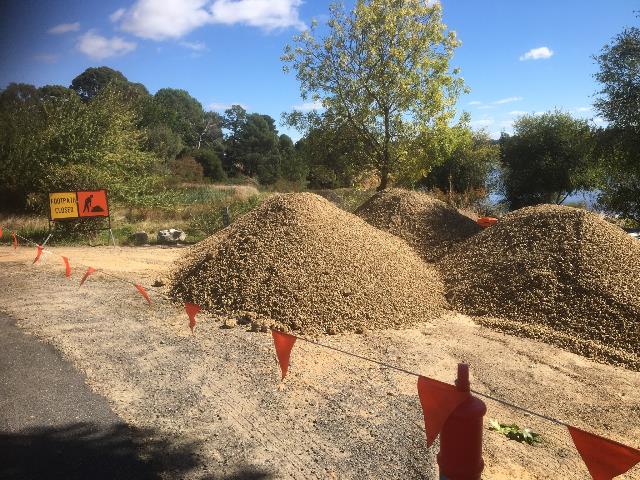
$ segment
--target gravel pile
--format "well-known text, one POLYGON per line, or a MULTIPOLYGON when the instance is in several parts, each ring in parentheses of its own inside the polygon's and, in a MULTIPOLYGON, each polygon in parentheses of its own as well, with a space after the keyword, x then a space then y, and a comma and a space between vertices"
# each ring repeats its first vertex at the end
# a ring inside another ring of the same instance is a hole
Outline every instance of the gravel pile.
POLYGON ((402 238, 410 244, 420 255, 424 260, 430 262, 437 261, 454 245, 478 232, 481 228, 478 224, 452 207, 441 201, 423 193, 398 189, 389 189, 376 194, 356 210, 356 214, 372 225, 402 238))
POLYGON ((503 217, 500 222, 457 246, 440 263, 446 286, 448 302, 465 313, 483 316, 493 316, 516 321, 521 327, 502 327, 513 332, 545 339, 544 327, 563 334, 554 336, 555 342, 581 354, 628 365, 640 365, 640 243, 626 235, 623 230, 584 210, 561 206, 543 205, 520 209, 503 217))
POLYGON ((423 262, 415 252, 401 239, 373 227, 357 217, 340 209, 318 195, 307 193, 293 193, 273 196, 230 226, 193 247, 178 264, 172 276, 170 290, 174 300, 197 303, 209 311, 236 315, 255 320, 256 316, 276 322, 274 326, 311 333, 359 332, 370 329, 401 327, 423 321, 441 314, 446 307, 441 280, 436 270, 423 262))

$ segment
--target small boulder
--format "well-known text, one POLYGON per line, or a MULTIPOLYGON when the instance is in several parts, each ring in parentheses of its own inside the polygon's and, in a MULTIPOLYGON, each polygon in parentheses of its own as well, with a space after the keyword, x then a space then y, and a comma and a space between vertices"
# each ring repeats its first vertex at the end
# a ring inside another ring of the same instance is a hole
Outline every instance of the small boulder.
POLYGON ((185 240, 186 238, 186 233, 181 230, 170 228, 172 229, 167 229, 158 231, 157 236, 157 242, 160 244, 176 244, 185 240))
POLYGON ((149 237, 147 233, 143 231, 138 231, 140 232, 135 232, 133 235, 133 239, 134 245, 138 246, 145 245, 149 243, 149 237))

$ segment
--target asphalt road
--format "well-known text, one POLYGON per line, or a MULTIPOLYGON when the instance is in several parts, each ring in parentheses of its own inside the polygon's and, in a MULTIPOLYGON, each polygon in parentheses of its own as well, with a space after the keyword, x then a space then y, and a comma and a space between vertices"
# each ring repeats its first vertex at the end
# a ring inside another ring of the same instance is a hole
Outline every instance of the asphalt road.
POLYGON ((131 429, 114 414, 104 398, 90 391, 85 382, 84 376, 63 359, 55 349, 18 329, 11 318, 0 314, 0 479, 145 479, 158 478, 158 472, 152 460, 143 461, 137 456, 145 434, 131 429))

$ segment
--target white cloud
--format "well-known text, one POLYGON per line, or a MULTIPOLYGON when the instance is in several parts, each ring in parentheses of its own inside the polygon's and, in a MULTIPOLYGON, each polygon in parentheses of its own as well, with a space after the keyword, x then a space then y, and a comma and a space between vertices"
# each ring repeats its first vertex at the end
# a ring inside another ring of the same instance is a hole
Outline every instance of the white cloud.
POLYGON ((582 113, 591 111, 594 108, 590 106, 587 107, 580 107, 576 108, 576 112, 582 113))
POLYGON ((494 119, 490 117, 480 119, 471 121, 470 125, 475 128, 482 128, 490 126, 494 124, 495 120, 494 119))
POLYGON ((468 103, 468 105, 473 106, 477 105, 481 105, 483 103, 480 101, 472 101, 468 103))
POLYGON ((514 97, 509 97, 505 98, 492 102, 495 105, 500 105, 509 103, 523 100, 523 97, 519 96, 512 96, 514 97))
POLYGON ((79 21, 74 23, 65 23, 57 25, 48 30, 48 33, 53 34, 62 34, 70 32, 77 31, 80 29, 80 25, 79 21))
POLYGON ((526 115, 529 112, 519 110, 509 111, 509 115, 518 116, 526 115))
POLYGON ((91 58, 98 60, 114 56, 121 55, 131 52, 136 48, 136 43, 126 41, 120 37, 106 38, 96 33, 95 30, 90 30, 80 37, 76 46, 77 49, 91 58))
POLYGON ((239 23, 271 30, 281 28, 293 27, 302 30, 306 28, 305 24, 299 18, 298 8, 302 5, 302 0, 215 0, 211 7, 212 23, 231 24, 239 23))
POLYGON ((126 9, 122 8, 121 8, 113 12, 109 17, 112 23, 113 22, 117 22, 122 18, 126 11, 126 9))
POLYGON ((59 57, 58 55, 54 54, 38 54, 33 57, 36 61, 44 63, 51 64, 56 63, 59 57))
POLYGON ((195 52, 202 52, 206 50, 207 50, 206 44, 202 42, 188 42, 184 41, 179 43, 180 45, 184 47, 192 50, 195 52))
POLYGON ((196 29, 209 24, 223 24, 227 25, 242 24, 270 30, 289 27, 304 29, 305 25, 299 18, 299 9, 303 0, 138 0, 130 9, 115 11, 111 18, 118 22, 121 29, 140 37, 158 41, 168 39, 180 38, 196 29))
POLYGON ((293 108, 295 110, 306 112, 314 110, 318 110, 323 109, 323 106, 321 101, 319 100, 315 100, 317 101, 309 102, 305 102, 301 104, 297 105, 294 105, 293 108))
POLYGON ((232 103, 213 102, 207 106, 208 110, 211 111, 222 111, 226 110, 230 108, 234 105, 238 105, 246 110, 249 108, 244 104, 236 102, 232 103))
POLYGON ((534 48, 530 50, 521 56, 519 57, 520 61, 532 60, 545 59, 550 58, 554 53, 552 50, 545 46, 542 47, 534 48))

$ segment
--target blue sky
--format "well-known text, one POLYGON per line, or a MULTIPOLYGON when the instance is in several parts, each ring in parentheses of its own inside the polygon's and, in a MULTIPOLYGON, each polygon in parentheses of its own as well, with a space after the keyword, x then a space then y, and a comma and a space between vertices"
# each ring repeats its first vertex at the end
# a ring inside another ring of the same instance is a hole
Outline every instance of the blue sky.
MULTIPOLYGON (((0 9, 0 87, 12 82, 69 85, 72 79, 87 67, 105 65, 123 72, 131 81, 144 83, 152 93, 163 86, 186 89, 207 108, 220 110, 238 102, 249 110, 269 114, 279 121, 280 114, 302 104, 295 75, 283 73, 279 58, 285 44, 313 18, 326 19, 330 2, 315 0, 102 0, 4 0, 0 9)), ((633 12, 640 9, 639 0, 554 0, 523 1, 507 0, 442 0, 445 23, 457 33, 463 44, 456 52, 451 65, 460 67, 471 93, 460 98, 457 109, 470 112, 474 128, 484 128, 495 137, 502 130, 510 131, 512 120, 523 112, 531 113, 560 108, 582 117, 592 118, 596 115, 590 108, 598 86, 592 76, 598 70, 591 57, 625 27, 639 23, 633 12)), ((300 136, 281 127, 295 139, 300 136)))

